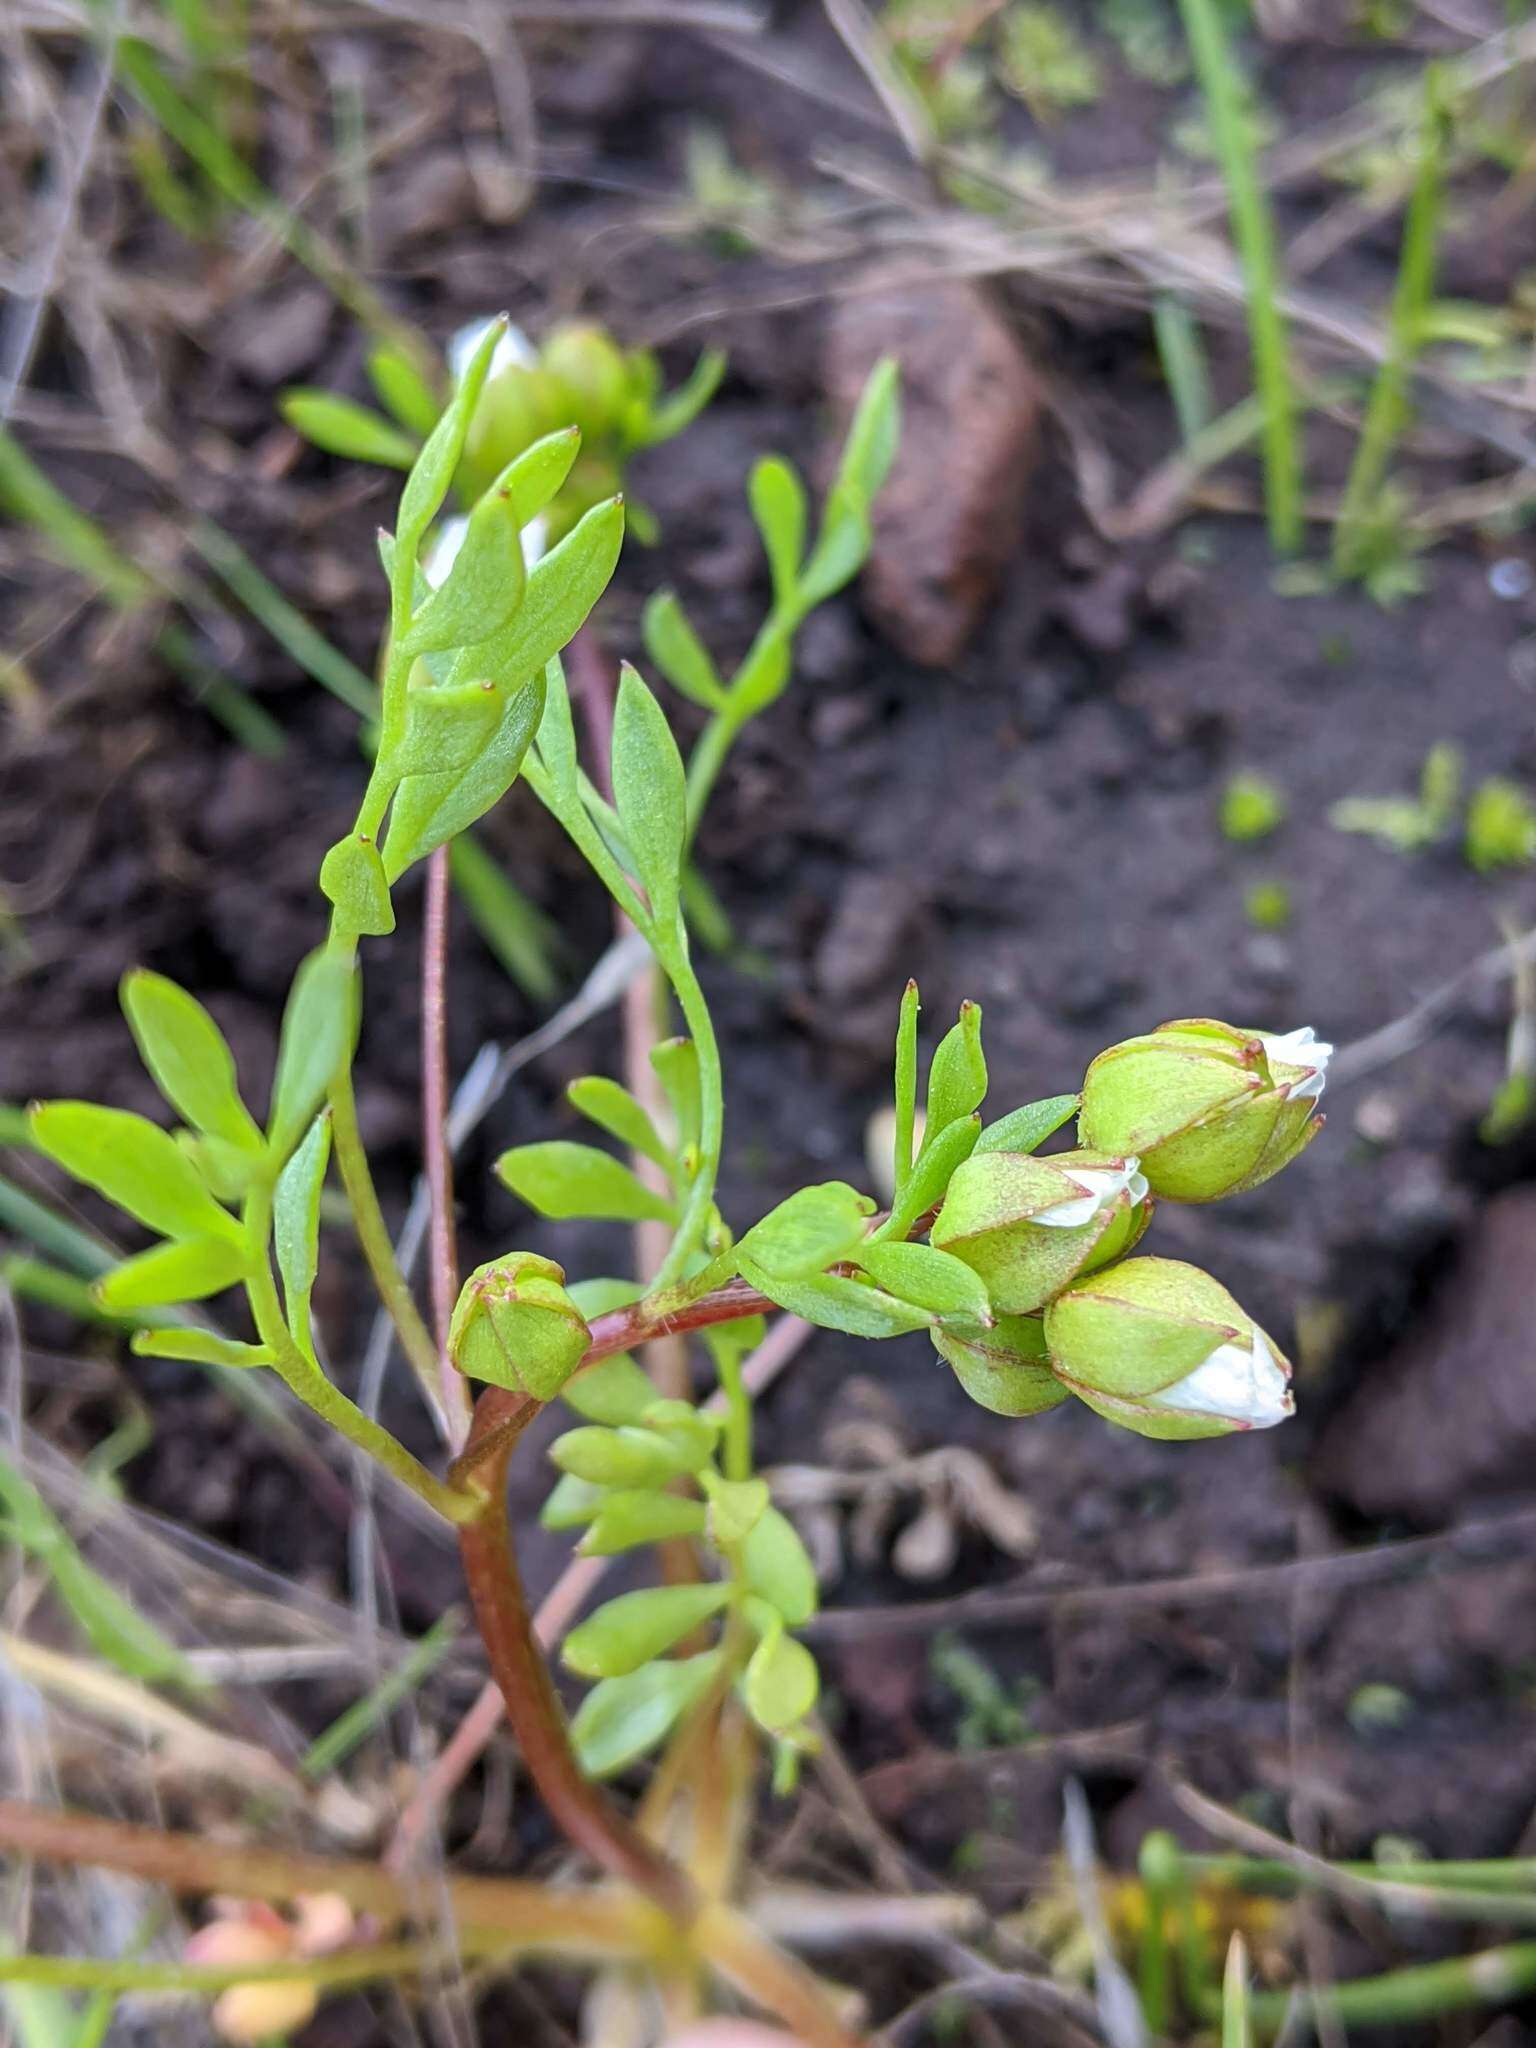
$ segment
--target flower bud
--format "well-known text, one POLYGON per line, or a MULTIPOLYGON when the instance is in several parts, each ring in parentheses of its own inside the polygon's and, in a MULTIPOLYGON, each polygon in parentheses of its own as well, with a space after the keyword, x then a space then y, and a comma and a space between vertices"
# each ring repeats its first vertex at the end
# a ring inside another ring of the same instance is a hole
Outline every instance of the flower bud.
POLYGON ((541 366, 566 389, 571 416, 588 441, 613 434, 626 410, 631 390, 630 371, 623 352, 601 328, 591 323, 571 323, 556 328, 545 342, 540 355, 541 366))
POLYGON ((1150 1437, 1184 1439, 1273 1426, 1293 1413, 1289 1364, 1221 1284, 1200 1269, 1180 1261, 1144 1256, 1077 1279, 1045 1310, 1044 1333, 1054 1368, 1069 1387, 1105 1418, 1150 1437))
POLYGON ((1082 1150, 1042 1158, 1028 1153, 975 1152, 955 1169, 930 1237, 933 1245, 962 1259, 982 1278, 995 1309, 1011 1316, 1037 1310, 1077 1276, 1130 1251, 1149 1221, 1148 1187, 1135 1158, 1082 1150))
POLYGON ((587 1324, 563 1286, 563 1268, 549 1260, 530 1253, 513 1252, 479 1267, 464 1283, 450 1324, 449 1353, 456 1368, 467 1377, 528 1394, 543 1402, 554 1398, 578 1366, 591 1339, 587 1324))
POLYGON ((1106 1151, 1136 1153, 1153 1194, 1180 1202, 1208 1202, 1256 1187, 1291 1161, 1319 1131, 1323 1120, 1314 1113, 1332 1051, 1308 1026, 1284 1035, 1245 1031, 1211 1019, 1178 1020, 1109 1048, 1093 1061, 1085 1078, 1078 1126, 1081 1142, 1106 1151))
POLYGON ((962 1336, 939 1326, 932 1333, 936 1349, 954 1371, 962 1387, 978 1405, 1000 1415, 1019 1417, 1042 1413, 1066 1399, 1069 1391, 1057 1378, 1051 1367, 1041 1319, 1033 1316, 1001 1316, 990 1330, 962 1336))

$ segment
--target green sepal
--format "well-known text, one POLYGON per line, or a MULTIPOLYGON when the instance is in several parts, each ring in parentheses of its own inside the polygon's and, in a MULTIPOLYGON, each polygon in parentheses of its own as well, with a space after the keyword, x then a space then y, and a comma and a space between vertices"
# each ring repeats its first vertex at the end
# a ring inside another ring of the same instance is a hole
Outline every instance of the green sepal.
MULTIPOLYGON (((394 795, 384 850, 385 873, 392 882, 417 861, 466 830, 505 796, 520 771, 544 711, 546 684, 541 672, 507 697, 498 685, 470 684, 470 688, 503 701, 499 719, 462 767, 410 774, 403 779, 394 795)), ((439 685, 441 692, 458 691, 460 683, 439 685)))

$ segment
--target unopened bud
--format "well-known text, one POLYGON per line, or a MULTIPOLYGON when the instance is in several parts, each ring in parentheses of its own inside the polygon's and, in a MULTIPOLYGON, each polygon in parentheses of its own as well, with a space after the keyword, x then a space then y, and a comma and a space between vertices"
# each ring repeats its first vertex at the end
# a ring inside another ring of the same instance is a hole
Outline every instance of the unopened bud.
POLYGON ((540 357, 542 368, 565 388, 571 417, 589 441, 614 433, 627 407, 631 391, 631 377, 624 353, 600 327, 590 323, 572 323, 555 328, 544 344, 540 357))
POLYGON ((463 1375, 547 1401, 556 1396, 579 1364, 591 1339, 587 1324, 563 1285, 564 1270, 552 1261, 530 1253, 513 1252, 479 1267, 464 1283, 450 1325, 449 1350, 453 1363, 463 1375))
POLYGON ((962 1336, 940 1326, 931 1333, 936 1347, 970 1397, 982 1407, 1000 1415, 1020 1417, 1042 1413, 1065 1400, 1069 1392, 1052 1370, 1041 1319, 1035 1316, 1000 1316, 990 1330, 962 1336))
POLYGON ((1148 1257, 1131 1259, 1074 1281, 1045 1311, 1044 1331, 1054 1369, 1072 1390, 1105 1418, 1150 1437, 1184 1439, 1272 1426, 1293 1414, 1289 1364, 1223 1286, 1202 1270, 1184 1262, 1148 1257))
POLYGON ((1150 1216, 1146 1182, 1135 1158, 1082 1150, 1041 1158, 1032 1154, 999 1152, 974 1153, 956 1168, 930 1235, 933 1245, 962 1259, 982 1278, 994 1307, 1006 1315, 1024 1314, 1039 1308, 1078 1275, 1126 1254, 1138 1240, 1150 1216))
POLYGON ((1078 1130, 1084 1144, 1136 1153, 1154 1194, 1182 1202, 1208 1202, 1258 1186, 1295 1158, 1322 1126, 1315 1111, 1332 1051, 1308 1026, 1283 1035, 1243 1030, 1211 1019, 1178 1020, 1109 1048, 1093 1061, 1085 1078, 1078 1130))

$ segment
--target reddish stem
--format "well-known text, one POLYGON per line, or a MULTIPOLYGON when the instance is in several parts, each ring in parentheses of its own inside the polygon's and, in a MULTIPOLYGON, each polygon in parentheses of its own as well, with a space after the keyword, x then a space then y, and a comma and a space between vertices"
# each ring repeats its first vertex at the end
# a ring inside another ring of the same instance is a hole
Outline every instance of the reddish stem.
POLYGON ((572 1842, 612 1875, 638 1888, 675 1919, 691 1918, 695 1902, 690 1881, 582 1771, 571 1745, 565 1717, 532 1625, 514 1547, 506 1498, 507 1467, 517 1440, 542 1404, 528 1396, 491 1388, 477 1399, 466 1450, 449 1473, 454 1484, 481 1492, 486 1504, 478 1519, 460 1529, 461 1557, 478 1627, 522 1756, 555 1822, 572 1842))
POLYGON ((446 845, 433 852, 427 867, 421 965, 421 1016, 423 1151, 430 1199, 429 1269, 431 1302, 443 1404, 455 1451, 467 1440, 471 1408, 470 1390, 448 1355, 448 1332, 458 1290, 458 1268, 451 1155, 447 1134, 449 1094, 446 979, 451 897, 449 851, 446 845))

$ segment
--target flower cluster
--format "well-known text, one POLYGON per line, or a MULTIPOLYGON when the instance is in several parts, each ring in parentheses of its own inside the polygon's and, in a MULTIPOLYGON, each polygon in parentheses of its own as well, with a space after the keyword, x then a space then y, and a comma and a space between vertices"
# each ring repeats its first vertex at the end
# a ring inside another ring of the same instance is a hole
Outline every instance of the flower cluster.
POLYGON ((932 1245, 964 1261, 983 1281, 996 1316, 989 1329, 936 1329, 934 1343, 974 1400, 1000 1414, 1036 1414, 1075 1394, 1106 1418, 1152 1438, 1196 1438, 1273 1425, 1293 1413, 1289 1364, 1221 1284, 1193 1265, 1159 1257, 1132 1257, 1158 1199, 1203 1204, 1256 1187, 1294 1159, 1322 1127, 1316 1110, 1332 1048, 1307 1028, 1280 1035, 1243 1030, 1206 1018, 1174 1021, 1107 1049, 1089 1067, 1077 1112, 1080 1148, 1046 1158, 1002 1150, 976 1151, 956 1168, 931 1231, 932 1245))

